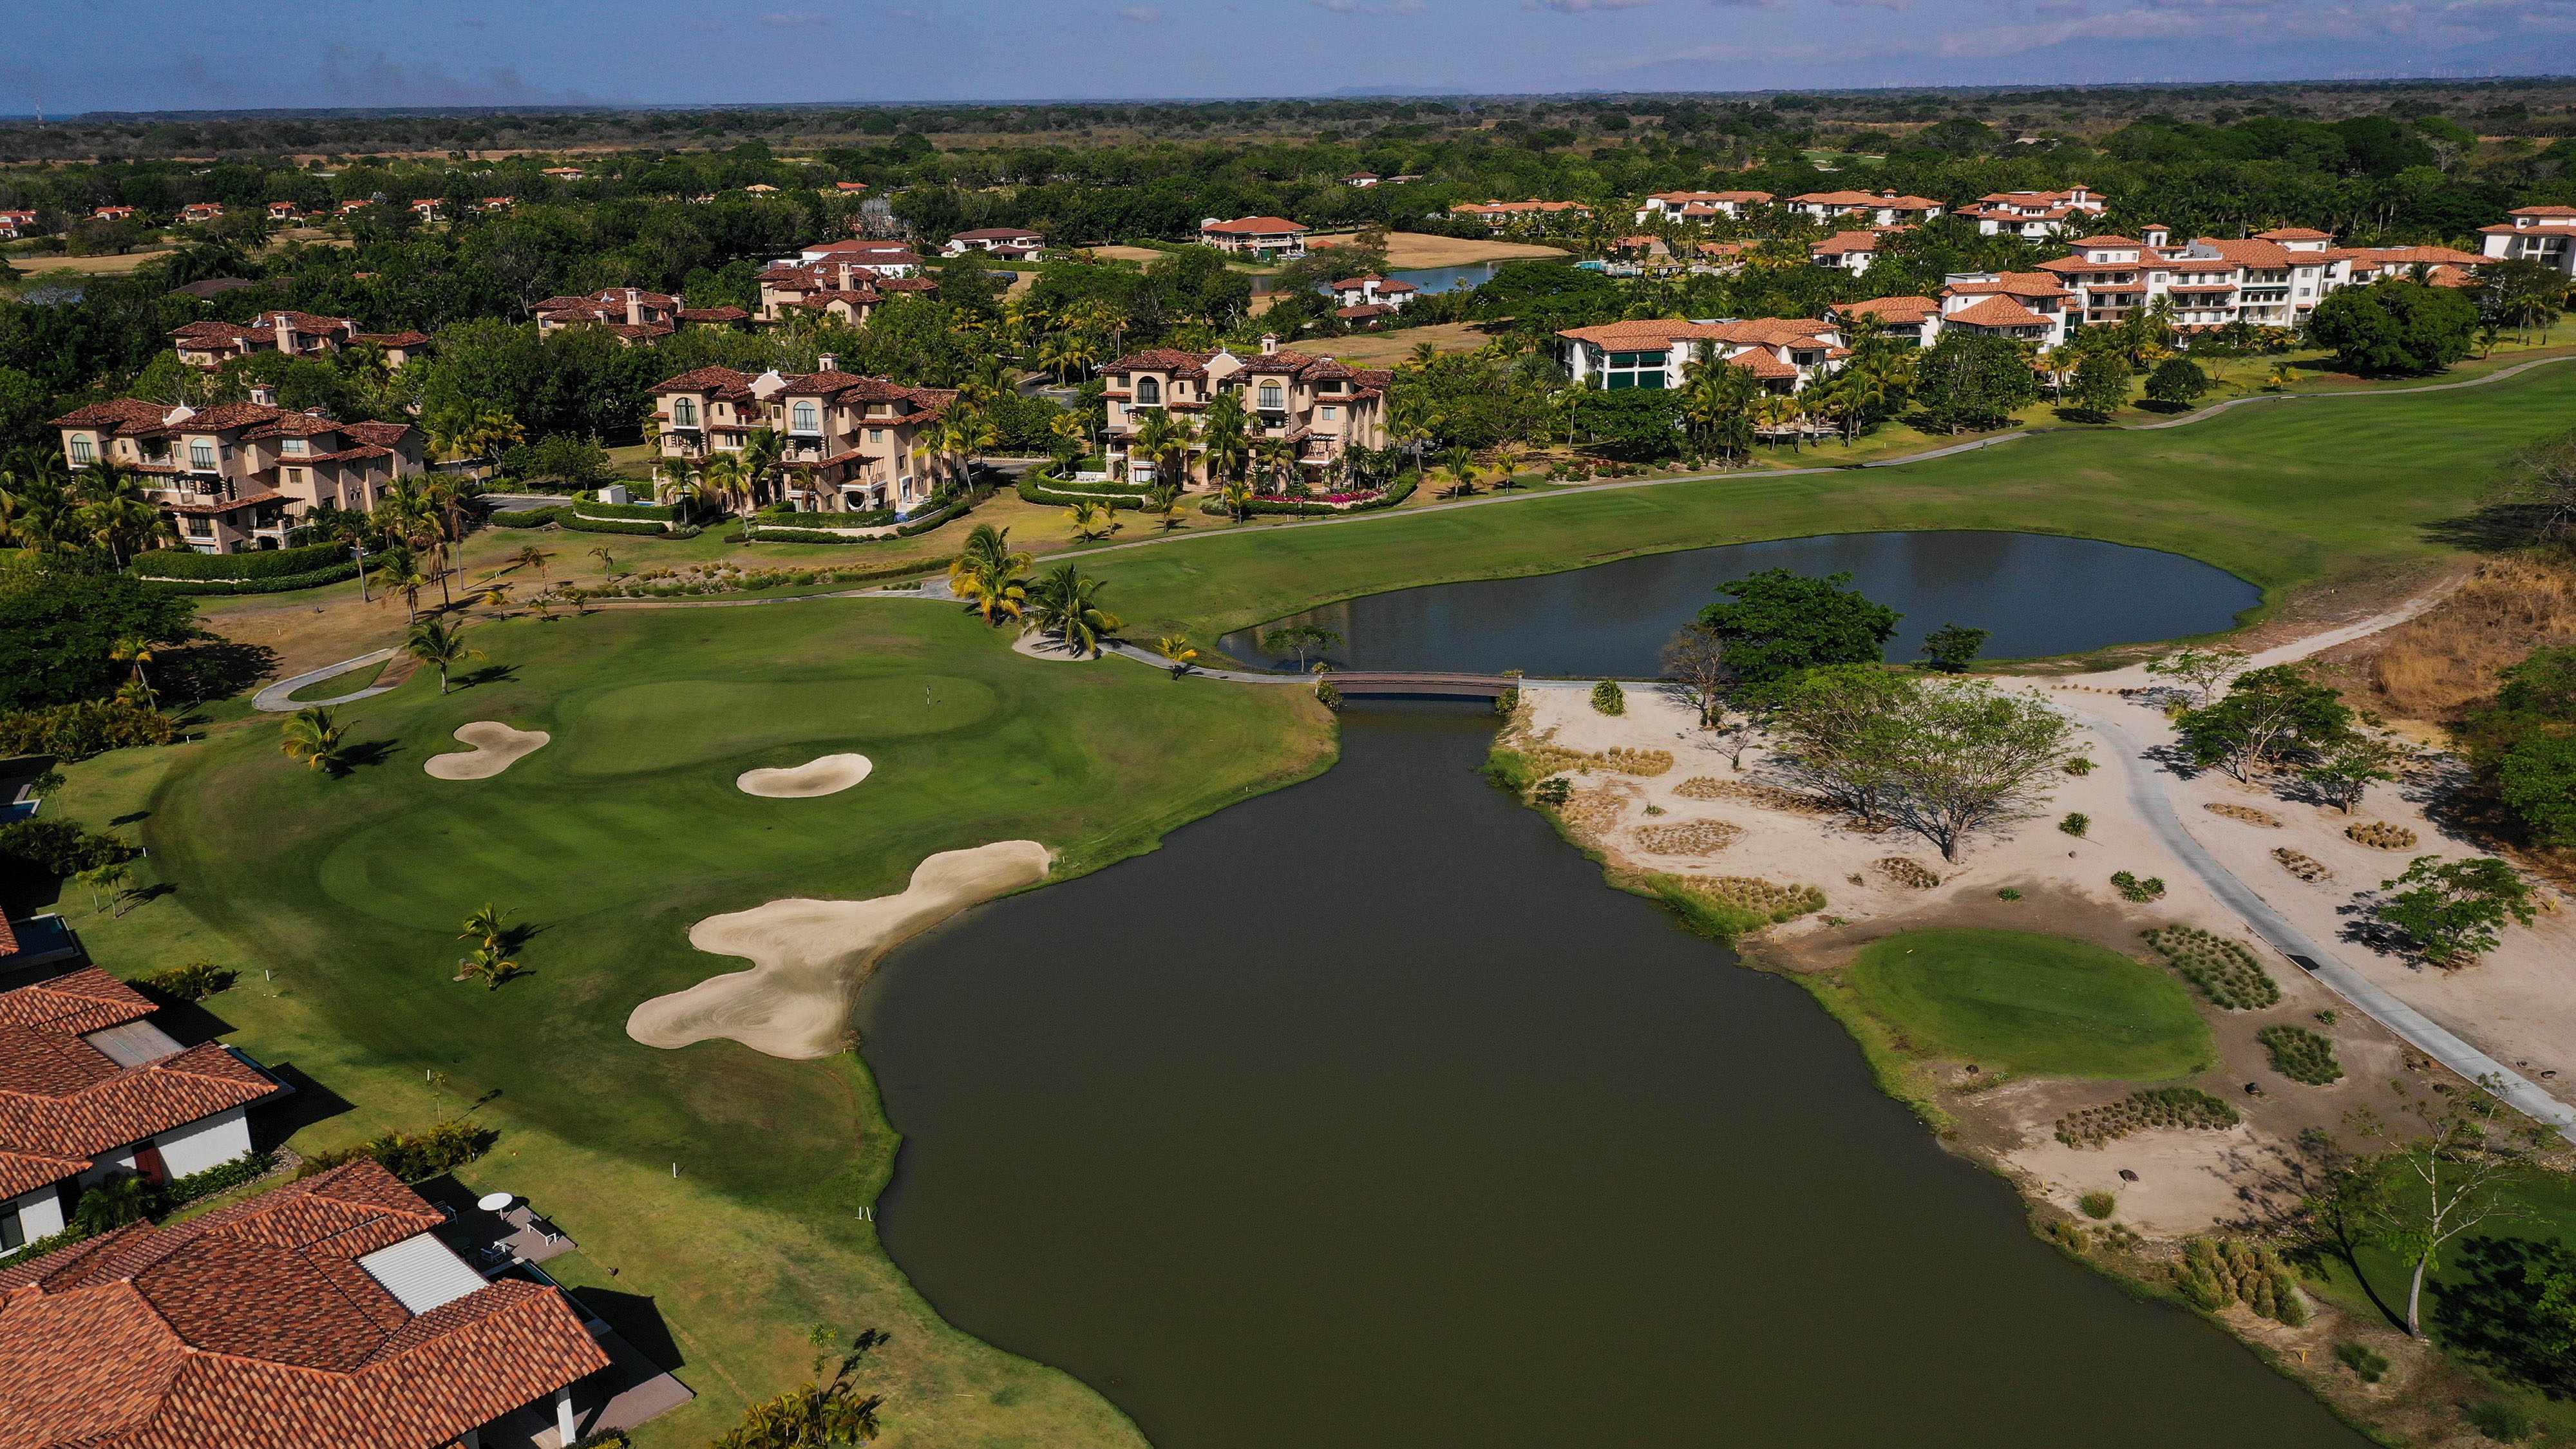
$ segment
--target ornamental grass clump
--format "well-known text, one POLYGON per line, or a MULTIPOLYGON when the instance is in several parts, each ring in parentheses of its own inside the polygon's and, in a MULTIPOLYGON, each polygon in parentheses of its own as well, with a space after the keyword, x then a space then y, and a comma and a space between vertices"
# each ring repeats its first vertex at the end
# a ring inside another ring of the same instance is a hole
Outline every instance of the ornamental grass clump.
POLYGON ((1783 922, 1822 909, 1827 899, 1819 887, 1795 884, 1781 885, 1761 878, 1728 876, 1714 877, 1681 876, 1671 878, 1680 888, 1691 893, 1744 909, 1774 922, 1783 922))
POLYGON ((1667 773, 1673 768, 1674 758, 1671 752, 1662 750, 1646 751, 1613 746, 1598 757, 1602 769, 1617 773, 1650 778, 1667 773))
POLYGON ((2234 1127, 2242 1119, 2229 1103, 2194 1087, 2167 1087, 2141 1090, 2111 1104, 2067 1114, 2056 1122, 2055 1138, 2072 1148, 2099 1147, 2134 1132, 2156 1128, 2224 1130, 2234 1127))
POLYGON ((2142 936, 2212 1003, 2228 1010, 2258 1010, 2278 1004, 2281 990, 2250 951, 2238 943, 2193 926, 2165 926, 2144 931, 2142 936))
POLYGON ((1724 849, 1743 836, 1742 828, 1721 821, 1701 819, 1673 823, 1645 825, 1636 830, 1636 838, 1641 848, 1652 853, 1685 856, 1707 856, 1724 849))
POLYGON ((1941 876, 1910 858, 1891 856, 1873 862, 1871 869, 1899 886, 1916 889, 1935 889, 1941 884, 1941 876))
POLYGON ((1619 716, 1625 714, 1624 692, 1616 681, 1602 679, 1594 688, 1591 694, 1591 705, 1596 713, 1611 716, 1619 716))
POLYGON ((2279 847, 2270 852, 2274 859, 2292 874, 2304 882, 2319 884, 2333 881, 2333 873, 2330 868, 2306 854, 2286 847, 2279 847))
POLYGON ((2241 1240, 2216 1241, 2198 1237, 2187 1243, 2183 1257, 2171 1270, 2182 1297, 2206 1311, 2217 1312, 2240 1301, 2259 1316, 2296 1328, 2309 1322, 2309 1310, 2287 1265, 2275 1248, 2252 1246, 2241 1240))
POLYGON ((2204 810, 2223 817, 2267 828, 2279 828, 2281 824, 2279 820, 2266 812, 2250 807, 2231 803, 2216 802, 2203 804, 2204 810))
POLYGON ((2418 836, 2412 829, 2378 821, 2356 823, 2345 828, 2346 836, 2357 843, 2373 848, 2387 850, 2411 849, 2417 844, 2418 836))
POLYGON ((2110 879, 2112 885, 2124 898, 2134 903, 2148 903, 2160 898, 2166 893, 2167 886, 2160 878, 2152 877, 2141 879, 2126 871, 2113 873, 2110 879))
POLYGON ((2345 1075, 2326 1037, 2301 1027, 2289 1025, 2266 1026, 2257 1033, 2257 1040, 2269 1053, 2273 1069, 2291 1080, 2324 1087, 2345 1075))
POLYGON ((2086 1216, 2096 1220, 2109 1219, 2116 1209, 2116 1197, 2110 1192, 2097 1190, 2086 1194, 2080 1199, 2079 1206, 2086 1216))

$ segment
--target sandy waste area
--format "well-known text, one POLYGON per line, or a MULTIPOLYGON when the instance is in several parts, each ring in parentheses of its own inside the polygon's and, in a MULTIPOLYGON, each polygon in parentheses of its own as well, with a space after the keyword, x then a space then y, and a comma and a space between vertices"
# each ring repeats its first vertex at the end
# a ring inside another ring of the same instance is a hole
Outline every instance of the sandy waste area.
POLYGON ((890 948, 966 907, 1045 879, 1051 856, 1039 843, 1020 839, 930 855, 916 868, 904 893, 864 900, 779 899, 749 910, 705 918, 690 929, 689 942, 701 951, 750 959, 753 968, 721 975, 636 1006, 627 1023, 629 1037, 652 1047, 675 1048, 714 1038, 730 1039, 774 1057, 801 1059, 825 1056, 842 1049, 853 989, 869 967, 890 948))

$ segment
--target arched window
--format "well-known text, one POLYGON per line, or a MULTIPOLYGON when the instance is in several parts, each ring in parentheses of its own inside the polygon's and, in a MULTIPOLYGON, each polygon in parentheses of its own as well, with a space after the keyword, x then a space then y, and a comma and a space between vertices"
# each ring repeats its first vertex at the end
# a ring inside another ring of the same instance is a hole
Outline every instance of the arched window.
POLYGON ((1278 411, 1284 409, 1284 395, 1282 386, 1278 381, 1266 380, 1260 384, 1258 394, 1258 409, 1266 411, 1278 411))
POLYGON ((1135 403, 1140 406, 1157 406, 1161 404, 1161 386, 1157 378, 1145 377, 1137 380, 1135 387, 1135 403))
POLYGON ((819 421, 817 405, 812 400, 798 399, 792 405, 792 430, 799 432, 819 432, 819 421))
POLYGON ((697 404, 695 399, 683 396, 673 399, 672 419, 675 426, 687 428, 697 427, 697 404))

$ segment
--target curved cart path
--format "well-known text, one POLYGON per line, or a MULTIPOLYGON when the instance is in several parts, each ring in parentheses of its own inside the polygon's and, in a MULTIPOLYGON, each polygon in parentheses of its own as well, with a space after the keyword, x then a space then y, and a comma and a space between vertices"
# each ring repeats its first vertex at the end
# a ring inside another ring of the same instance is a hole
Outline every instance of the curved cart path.
POLYGON ((379 685, 327 699, 297 702, 289 696, 315 683, 391 660, 398 653, 395 648, 388 647, 345 661, 279 681, 263 688, 254 696, 253 705, 259 711, 292 713, 308 707, 340 705, 389 692, 398 684, 379 685))

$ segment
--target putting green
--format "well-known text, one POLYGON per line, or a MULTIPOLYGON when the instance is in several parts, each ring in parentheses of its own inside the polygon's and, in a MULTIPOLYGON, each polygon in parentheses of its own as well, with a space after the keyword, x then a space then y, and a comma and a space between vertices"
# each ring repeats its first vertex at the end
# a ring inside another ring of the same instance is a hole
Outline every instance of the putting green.
POLYGON ((2008 931, 1950 929, 1903 932, 1870 944, 1847 969, 1848 981, 1864 1007, 1918 1051, 2011 1073, 2147 1080, 2170 1079, 2199 1071, 2215 1060, 2214 1039, 2181 985, 2168 974, 2102 947, 2067 938, 2008 931))

